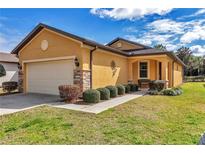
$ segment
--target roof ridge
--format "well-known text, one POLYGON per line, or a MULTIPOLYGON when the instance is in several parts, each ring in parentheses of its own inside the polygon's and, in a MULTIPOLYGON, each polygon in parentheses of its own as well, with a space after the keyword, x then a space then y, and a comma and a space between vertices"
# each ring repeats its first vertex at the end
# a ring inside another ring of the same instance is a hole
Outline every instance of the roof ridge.
POLYGON ((47 25, 48 24, 39 23, 23 40, 13 49, 11 53, 16 53, 19 48, 21 48, 21 47, 26 41, 29 37, 32 37, 33 33, 39 29, 41 30, 38 31, 42 30, 40 28, 46 28, 62 34, 73 38, 82 42, 88 45, 94 46, 98 46, 102 48, 106 48, 108 51, 109 49, 112 50, 114 52, 118 52, 118 53, 123 55, 126 56, 126 53, 125 53, 121 50, 113 48, 109 46, 106 46, 100 43, 96 42, 92 40, 87 39, 83 37, 81 37, 77 35, 70 33, 54 27, 47 25))
MULTIPOLYGON (((11 54, 17 54, 20 49, 22 49, 23 46, 29 42, 32 38, 33 37, 44 28, 46 28, 50 30, 54 31, 61 34, 72 38, 82 42, 83 43, 91 46, 96 47, 96 46, 102 49, 107 50, 115 54, 119 54, 127 57, 135 55, 133 52, 126 52, 122 50, 117 49, 110 46, 104 45, 100 43, 84 38, 76 35, 51 26, 41 23, 40 23, 22 40, 11 52, 11 54)), ((131 42, 138 45, 141 45, 141 44, 134 42, 118 37, 117 39, 119 39, 131 42)), ((143 51, 144 50, 150 49, 154 50, 155 49, 150 47, 143 45, 142 46, 146 47, 144 49, 140 49, 143 51)), ((155 53, 168 53, 168 51, 161 51, 156 49, 155 50, 159 51, 155 53)), ((138 51, 140 51, 139 49, 138 51)), ((152 54, 154 54, 153 52, 152 54)))
POLYGON ((113 40, 106 44, 106 46, 109 46, 119 40, 122 40, 135 45, 143 46, 145 48, 153 48, 151 47, 146 45, 133 41, 120 37, 118 37, 114 39, 113 40))

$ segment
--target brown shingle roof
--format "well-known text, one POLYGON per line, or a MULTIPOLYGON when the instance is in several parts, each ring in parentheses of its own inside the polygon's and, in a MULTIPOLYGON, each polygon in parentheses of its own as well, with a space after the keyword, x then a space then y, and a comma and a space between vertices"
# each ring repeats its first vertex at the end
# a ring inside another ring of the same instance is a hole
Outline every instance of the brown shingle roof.
POLYGON ((150 49, 151 47, 145 45, 132 41, 119 37, 116 38, 110 42, 106 44, 106 46, 110 46, 114 43, 120 40, 127 42, 131 44, 143 47, 145 49, 150 49))
POLYGON ((106 50, 113 53, 119 54, 124 56, 129 57, 137 55, 145 55, 162 54, 166 54, 176 60, 180 63, 185 66, 183 62, 173 53, 171 52, 158 50, 138 43, 121 38, 117 38, 106 45, 101 44, 96 42, 79 36, 69 33, 53 27, 40 23, 14 48, 11 53, 16 54, 29 42, 32 38, 44 28, 54 31, 61 34, 77 40, 80 41, 85 44, 88 45, 102 49, 106 50), (127 52, 117 49, 113 48, 107 45, 114 43, 113 42, 118 40, 119 39, 120 39, 134 44, 143 46, 145 48, 142 50, 136 50, 127 52))
POLYGON ((19 60, 18 59, 15 54, 6 53, 2 52, 0 52, 0 62, 7 62, 14 63, 18 63, 19 60))
POLYGON ((37 25, 23 40, 13 49, 11 53, 18 54, 18 53, 23 47, 25 45, 39 32, 44 28, 46 28, 50 30, 54 31, 58 33, 69 37, 82 42, 85 44, 95 47, 97 46, 99 48, 104 49, 110 51, 114 53, 120 54, 126 56, 126 53, 120 50, 115 49, 108 46, 103 45, 94 41, 89 40, 85 38, 72 34, 61 30, 44 24, 41 23, 37 25))

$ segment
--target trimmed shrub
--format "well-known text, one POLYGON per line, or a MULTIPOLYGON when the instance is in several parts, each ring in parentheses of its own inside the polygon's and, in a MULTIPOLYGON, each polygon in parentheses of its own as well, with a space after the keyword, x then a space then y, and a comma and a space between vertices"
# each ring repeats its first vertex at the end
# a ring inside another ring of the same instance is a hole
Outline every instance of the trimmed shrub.
POLYGON ((57 88, 59 89, 60 98, 66 101, 66 102, 70 102, 72 103, 76 102, 80 94, 80 90, 79 86, 75 85, 61 85, 57 88))
POLYGON ((138 82, 139 86, 142 87, 142 83, 147 83, 147 85, 150 81, 150 79, 139 79, 138 82))
POLYGON ((118 93, 118 90, 116 86, 109 86, 105 87, 110 91, 110 97, 112 98, 117 97, 118 93))
POLYGON ((110 98, 110 91, 106 88, 100 88, 96 89, 100 92, 100 99, 103 100, 109 100, 110 98))
POLYGON ((98 90, 90 89, 83 92, 83 100, 88 103, 98 103, 100 100, 100 92, 98 90))
POLYGON ((18 83, 14 81, 9 81, 7 82, 3 82, 2 85, 3 91, 7 93, 11 93, 13 91, 17 90, 18 86, 18 83))
POLYGON ((151 95, 159 95, 159 94, 158 90, 149 90, 147 93, 151 95))
POLYGON ((177 94, 174 89, 172 89, 168 88, 170 89, 165 89, 160 92, 162 95, 172 96, 176 96, 177 94))
POLYGON ((118 95, 124 95, 125 93, 125 87, 122 85, 118 85, 116 86, 118 90, 118 95))
POLYGON ((183 91, 180 87, 176 87, 172 89, 177 93, 175 94, 180 95, 184 92, 183 91))
POLYGON ((125 88, 125 93, 130 93, 130 90, 131 88, 129 84, 125 84, 123 85, 125 88))
POLYGON ((130 86, 130 91, 133 92, 134 92, 138 91, 138 85, 136 84, 129 84, 130 86))
POLYGON ((156 90, 160 91, 164 89, 165 87, 166 82, 162 80, 153 80, 155 81, 150 81, 149 84, 149 89, 152 90, 156 90))

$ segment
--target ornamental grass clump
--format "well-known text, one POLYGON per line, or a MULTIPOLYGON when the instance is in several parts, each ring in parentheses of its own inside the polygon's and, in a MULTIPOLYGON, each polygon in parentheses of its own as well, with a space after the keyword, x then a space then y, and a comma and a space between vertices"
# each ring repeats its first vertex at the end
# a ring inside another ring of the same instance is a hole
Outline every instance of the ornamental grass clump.
POLYGON ((75 85, 61 85, 57 88, 59 89, 60 98, 66 102, 73 103, 75 103, 77 100, 80 94, 80 90, 79 86, 75 85))

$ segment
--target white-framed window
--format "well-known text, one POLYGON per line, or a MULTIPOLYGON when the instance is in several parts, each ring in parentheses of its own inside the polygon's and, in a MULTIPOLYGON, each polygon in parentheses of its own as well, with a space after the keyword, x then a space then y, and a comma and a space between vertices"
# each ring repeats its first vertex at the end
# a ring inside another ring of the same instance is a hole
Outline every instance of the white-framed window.
POLYGON ((139 61, 139 78, 142 79, 148 79, 149 77, 149 61, 139 61))

